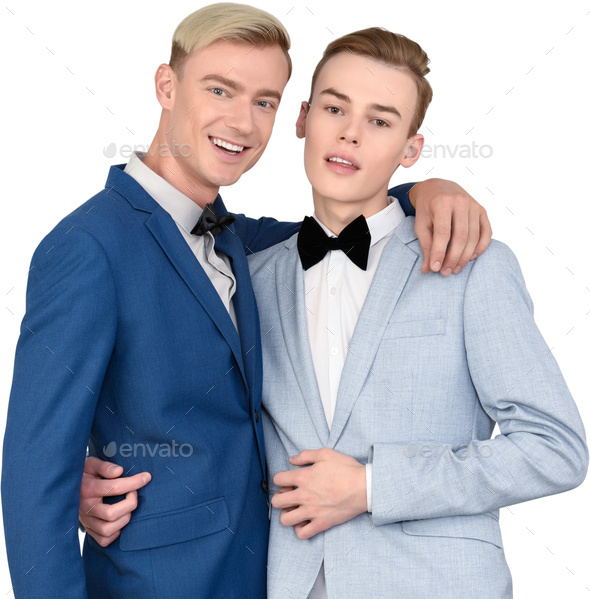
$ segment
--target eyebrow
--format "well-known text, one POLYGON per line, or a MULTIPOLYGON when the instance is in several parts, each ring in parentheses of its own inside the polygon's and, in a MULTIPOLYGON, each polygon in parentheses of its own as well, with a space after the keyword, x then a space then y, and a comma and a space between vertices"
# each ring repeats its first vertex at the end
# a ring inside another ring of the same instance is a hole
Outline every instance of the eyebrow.
POLYGON ((381 105, 382 104, 372 103, 369 108, 376 111, 381 112, 385 112, 390 113, 397 117, 401 120, 402 118, 400 113, 397 108, 393 106, 381 105))
MULTIPOLYGON (((200 79, 200 82, 205 82, 210 81, 219 83, 236 91, 241 92, 245 91, 245 86, 236 81, 217 74, 209 74, 200 79)), ((282 96, 278 91, 268 88, 263 88, 256 91, 255 95, 258 96, 272 97, 276 99, 280 102, 282 96)))
MULTIPOLYGON (((396 116, 402 121, 402 117, 398 109, 393 106, 383 105, 376 103, 372 103, 369 107, 370 110, 374 110, 380 112, 385 112, 390 113, 396 116)), ((351 98, 343 93, 338 91, 333 88, 328 88, 320 92, 320 95, 332 95, 344 102, 351 104, 351 98)))

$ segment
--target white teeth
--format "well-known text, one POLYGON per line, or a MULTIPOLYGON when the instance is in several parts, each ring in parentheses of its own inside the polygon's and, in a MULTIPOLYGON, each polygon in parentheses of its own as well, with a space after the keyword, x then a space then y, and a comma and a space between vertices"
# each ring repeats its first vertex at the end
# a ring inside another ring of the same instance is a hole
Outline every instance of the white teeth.
POLYGON ((332 157, 327 160, 331 162, 336 162, 344 164, 351 166, 354 166, 353 163, 338 157, 332 157))
POLYGON ((244 149, 244 146, 240 146, 232 144, 220 139, 216 138, 212 138, 212 142, 216 145, 228 150, 239 153, 240 152, 244 149))

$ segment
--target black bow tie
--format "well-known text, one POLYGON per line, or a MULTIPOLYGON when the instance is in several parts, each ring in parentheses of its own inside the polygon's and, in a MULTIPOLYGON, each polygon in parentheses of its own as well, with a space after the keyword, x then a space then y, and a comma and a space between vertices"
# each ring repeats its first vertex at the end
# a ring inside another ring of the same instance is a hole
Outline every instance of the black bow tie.
POLYGON ((195 226, 191 231, 191 234, 198 235, 203 235, 209 231, 215 237, 225 229, 229 225, 235 221, 235 217, 231 215, 216 215, 214 205, 208 202, 205 207, 195 226))
POLYGON ((329 250, 342 250, 354 264, 363 270, 367 268, 369 250, 371 242, 371 236, 365 218, 361 215, 344 228, 338 237, 334 238, 329 237, 315 219, 306 216, 299 231, 297 246, 304 271, 321 261, 329 250))

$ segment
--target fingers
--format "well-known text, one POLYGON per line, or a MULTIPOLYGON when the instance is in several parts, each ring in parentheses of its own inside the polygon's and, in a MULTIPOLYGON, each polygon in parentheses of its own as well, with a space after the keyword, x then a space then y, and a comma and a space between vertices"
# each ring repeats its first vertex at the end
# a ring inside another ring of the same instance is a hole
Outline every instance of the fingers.
POLYGON ((103 503, 99 500, 87 510, 81 504, 80 513, 80 520, 90 535, 103 547, 107 546, 120 536, 120 532, 129 522, 133 512, 136 508, 138 504, 137 495, 137 491, 131 491, 123 501, 111 505, 103 503))
MULTIPOLYGON (((430 270, 437 272, 441 270, 448 244, 451 237, 451 224, 453 216, 453 211, 444 207, 441 200, 441 210, 435 215, 432 227, 432 244, 430 249, 429 266, 430 270)), ((419 240, 422 244, 422 241, 419 236, 419 240)))
POLYGON ((271 498, 271 503, 274 508, 281 509, 299 506, 300 502, 298 495, 295 490, 291 491, 279 491, 271 498))
POLYGON ((467 211, 460 210, 453 212, 452 231, 451 239, 447 249, 446 254, 444 258, 443 265, 440 271, 443 276, 449 276, 457 266, 469 239, 469 214, 467 211))
MULTIPOLYGON (((476 246, 473 253, 478 256, 482 254, 488 248, 492 235, 492 228, 486 210, 482 208, 479 218, 479 224, 480 236, 479 241, 476 246)), ((473 259, 473 256, 470 257, 473 259)))
POLYGON ((84 469, 84 473, 94 477, 115 478, 123 474, 123 467, 110 462, 100 460, 99 458, 93 457, 86 458, 84 469))
POLYGON ((299 539, 304 540, 308 539, 325 530, 329 527, 324 526, 319 519, 316 519, 311 521, 301 523, 294 526, 294 529, 299 539))
POLYGON ((81 489, 81 495, 82 499, 101 498, 111 496, 123 495, 132 491, 136 491, 146 485, 151 479, 151 474, 147 472, 143 472, 131 477, 125 477, 114 479, 104 479, 87 477, 83 477, 81 489))
POLYGON ((475 206, 468 212, 460 211, 453 213, 453 223, 451 241, 448 248, 441 272, 446 277, 452 273, 457 274, 463 269, 468 262, 484 252, 487 248, 491 239, 492 232, 490 223, 484 208, 474 202, 475 206))
MULTIPOLYGON (((129 514, 113 522, 107 522, 103 520, 89 516, 79 519, 89 533, 91 531, 105 540, 112 537, 112 541, 119 536, 122 530, 129 522, 131 518, 131 514, 129 514)), ((98 541, 98 539, 93 535, 94 539, 98 541)))
POLYGON ((80 506, 80 512, 81 518, 88 516, 109 522, 114 522, 122 518, 131 514, 136 508, 138 504, 137 493, 138 492, 134 491, 127 494, 125 499, 114 504, 105 504, 99 499, 94 503, 88 502, 80 506))
MULTIPOLYGON (((317 534, 326 530, 330 527, 327 522, 319 518, 309 519, 302 515, 296 515, 298 521, 291 524, 285 524, 283 521, 283 515, 281 515, 281 523, 287 526, 293 526, 298 538, 302 540, 305 540, 310 538, 317 534)), ((289 515, 293 514, 292 511, 289 515)))
POLYGON ((123 472, 123 468, 114 464, 93 457, 87 459, 82 480, 80 500, 80 520, 90 535, 101 547, 106 547, 119 537, 121 529, 129 523, 132 513, 136 509, 138 502, 137 490, 149 483, 151 479, 151 474, 147 472, 140 473, 130 477, 119 477, 123 472), (126 495, 125 499, 114 504, 103 504, 103 497, 111 497, 119 495, 126 495))
POLYGON ((120 531, 110 536, 105 536, 101 535, 95 531, 88 527, 87 527, 87 533, 102 547, 106 547, 109 545, 120 536, 120 531))
MULTIPOLYGON (((297 455, 290 458, 290 463, 295 466, 301 466, 310 465, 322 460, 327 459, 330 455, 331 450, 324 448, 317 450, 304 450, 297 455)), ((278 472, 273 478, 274 484, 279 487, 285 487, 298 486, 298 481, 300 481, 302 475, 300 469, 278 472)))
POLYGON ((433 235, 432 231, 431 222, 426 223, 426 218, 416 214, 415 228, 415 232, 419 240, 423 254, 423 263, 420 271, 424 274, 430 273, 430 265, 431 261, 430 259, 433 235))
POLYGON ((310 518, 309 514, 304 513, 303 508, 299 507, 295 509, 289 509, 281 511, 280 520, 281 524, 286 527, 293 527, 299 524, 309 522, 310 518))
POLYGON ((421 271, 426 274, 431 270, 435 272, 439 271, 445 276, 459 273, 475 255, 479 255, 487 249, 491 236, 491 227, 485 209, 479 204, 464 190, 451 181, 431 180, 424 183, 420 198, 415 201, 421 205, 416 211, 415 232, 420 242, 424 257, 421 271))
POLYGON ((458 274, 468 263, 473 257, 475 250, 480 238, 480 218, 479 211, 475 210, 471 210, 469 215, 468 238, 457 265, 452 270, 453 274, 458 274))

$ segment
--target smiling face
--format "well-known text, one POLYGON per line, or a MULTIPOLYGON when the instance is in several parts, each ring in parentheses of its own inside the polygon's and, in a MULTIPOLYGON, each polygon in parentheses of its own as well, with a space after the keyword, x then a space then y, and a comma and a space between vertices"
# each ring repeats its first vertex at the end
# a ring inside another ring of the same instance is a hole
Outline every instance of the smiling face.
POLYGON ((218 41, 188 57, 180 77, 167 65, 162 65, 156 76, 156 89, 163 113, 157 138, 160 144, 165 143, 170 151, 166 157, 153 155, 146 160, 147 165, 193 199, 216 196, 219 187, 233 184, 259 160, 269 141, 282 93, 288 79, 288 66, 283 50, 278 46, 259 47, 240 42, 218 41))
POLYGON ((309 108, 304 104, 297 124, 299 137, 305 136, 305 169, 312 186, 316 212, 322 221, 331 219, 324 214, 337 212, 348 222, 360 214, 371 216, 386 206, 390 178, 399 165, 410 166, 418 159, 423 143, 422 135, 408 136, 418 97, 416 85, 407 72, 378 62, 370 58, 341 52, 328 61, 319 74, 309 108))

